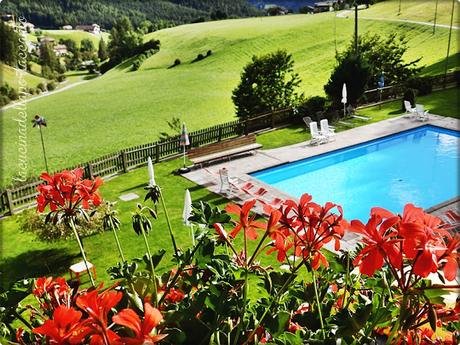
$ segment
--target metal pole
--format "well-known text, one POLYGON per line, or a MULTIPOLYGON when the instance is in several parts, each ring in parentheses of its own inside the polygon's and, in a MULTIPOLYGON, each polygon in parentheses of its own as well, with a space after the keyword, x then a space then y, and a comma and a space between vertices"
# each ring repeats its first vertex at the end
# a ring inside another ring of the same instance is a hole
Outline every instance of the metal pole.
POLYGON ((354 39, 355 49, 355 55, 358 55, 358 6, 355 2, 355 35, 354 39))
POLYGON ((451 40, 453 23, 454 11, 455 4, 455 0, 452 0, 452 6, 451 17, 449 33, 448 42, 447 53, 446 57, 445 70, 444 76, 443 87, 444 89, 446 87, 447 75, 448 67, 448 63, 450 51, 451 40))
POLYGON ((438 0, 436 0, 435 7, 434 21, 433 30, 433 35, 435 34, 436 28, 437 16, 438 0))
POLYGON ((336 7, 334 4, 334 37, 335 49, 335 53, 337 57, 337 39, 336 35, 337 31, 336 22, 337 21, 336 18, 337 14, 336 16, 336 7))
POLYGON ((41 127, 41 125, 39 125, 39 127, 41 138, 42 147, 45 164, 46 170, 49 174, 49 170, 47 161, 46 152, 45 148, 43 135, 41 127))
POLYGON ((399 4, 398 15, 402 14, 401 13, 401 0, 399 0, 399 4))

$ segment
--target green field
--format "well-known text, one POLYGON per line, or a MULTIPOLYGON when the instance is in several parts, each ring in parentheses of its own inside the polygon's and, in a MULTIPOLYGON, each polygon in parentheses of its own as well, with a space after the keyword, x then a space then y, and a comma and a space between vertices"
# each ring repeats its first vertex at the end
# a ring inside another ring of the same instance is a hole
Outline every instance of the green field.
MULTIPOLYGON (((401 1, 401 13, 399 13, 399 0, 386 0, 376 6, 372 6, 364 11, 360 12, 360 15, 371 18, 384 18, 420 21, 433 23, 436 6, 436 1, 405 0, 401 1)), ((436 22, 439 24, 450 25, 452 4, 452 0, 438 0, 437 17, 436 22)), ((460 19, 458 7, 459 5, 457 1, 455 1, 455 5, 453 25, 458 27, 460 24, 460 19)))
MULTIPOLYGON (((336 26, 338 50, 342 49, 351 41, 353 30, 353 19, 334 18, 332 12, 318 15, 295 15, 231 20, 185 25, 152 33, 145 39, 156 38, 161 40, 161 51, 144 62, 139 72, 131 72, 129 62, 86 84, 28 103, 27 112, 29 117, 36 113, 45 115, 49 125, 44 132, 49 163, 53 170, 92 159, 104 154, 130 146, 153 141, 158 138, 159 133, 167 128, 166 121, 176 116, 187 122, 190 131, 234 119, 234 111, 230 92, 237 85, 242 68, 251 60, 252 55, 266 53, 278 49, 284 49, 293 54, 296 69, 303 81, 301 87, 306 95, 322 94, 334 63, 335 49, 334 27, 336 26), (205 53, 212 49, 211 56, 199 62, 191 63, 198 53, 205 53), (183 64, 173 68, 169 68, 177 57, 183 64)), ((384 35, 394 31, 406 34, 410 47, 406 59, 422 58, 421 64, 426 66, 424 73, 430 74, 442 72, 447 43, 448 29, 439 29, 434 36, 429 26, 379 21, 361 20, 360 33, 375 32, 384 35)), ((13 121, 15 110, 7 110, 2 118, 2 126, 4 141, 2 163, 4 171, 0 184, 6 185, 17 169, 17 123, 13 121)), ((29 128, 27 140, 28 144, 29 174, 36 174, 43 169, 39 135, 35 129, 29 128)), ((452 55, 458 51, 457 40, 452 40, 452 55)), ((457 67, 457 61, 450 58, 450 68, 457 67)), ((383 3, 373 7, 376 11, 383 3)))
POLYGON ((14 68, 6 64, 0 63, 0 69, 1 77, 0 84, 8 83, 12 88, 19 89, 19 79, 20 81, 19 73, 22 79, 23 77, 29 87, 35 87, 41 82, 46 81, 45 79, 26 72, 21 71, 14 68))
POLYGON ((90 39, 93 43, 96 49, 97 49, 101 36, 108 43, 109 34, 103 31, 100 36, 95 35, 91 33, 79 30, 44 30, 41 35, 54 38, 57 42, 60 39, 71 39, 75 41, 79 48, 81 40, 86 39, 90 39))

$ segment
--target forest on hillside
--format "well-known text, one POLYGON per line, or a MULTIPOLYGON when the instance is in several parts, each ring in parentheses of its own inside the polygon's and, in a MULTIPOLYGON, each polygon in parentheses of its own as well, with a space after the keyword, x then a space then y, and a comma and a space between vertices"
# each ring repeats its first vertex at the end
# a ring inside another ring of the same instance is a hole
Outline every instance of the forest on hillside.
POLYGON ((253 7, 245 0, 136 0, 132 1, 116 0, 43 0, 39 1, 33 0, 4 0, 1 5, 1 12, 22 15, 29 21, 42 28, 55 28, 68 24, 72 25, 96 23, 106 29, 110 29, 116 18, 127 15, 135 27, 145 20, 149 20, 153 23, 161 23, 165 26, 171 26, 186 23, 235 17, 255 16, 262 13, 253 7))

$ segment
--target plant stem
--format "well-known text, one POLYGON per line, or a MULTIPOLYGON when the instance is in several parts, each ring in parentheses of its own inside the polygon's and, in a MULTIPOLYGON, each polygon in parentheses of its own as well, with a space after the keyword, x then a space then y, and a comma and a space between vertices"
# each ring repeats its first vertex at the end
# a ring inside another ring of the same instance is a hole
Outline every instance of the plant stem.
MULTIPOLYGON (((347 252, 346 255, 346 273, 345 280, 344 295, 342 303, 342 306, 345 306, 346 304, 347 293, 349 278, 349 252, 347 252)), ((350 297, 351 299, 351 295, 350 293, 350 297)))
POLYGON ((116 233, 116 230, 113 223, 111 219, 110 218, 110 223, 112 231, 114 235, 118 250, 119 250, 120 255, 123 262, 125 262, 124 254, 123 253, 118 237, 116 233))
POLYGON ((33 329, 33 326, 26 320, 24 318, 18 311, 15 311, 13 312, 16 317, 26 326, 31 330, 33 329))
POLYGON ((257 257, 259 250, 261 247, 264 241, 268 235, 268 232, 266 231, 263 236, 259 242, 248 263, 249 267, 252 264, 253 260, 257 257))
POLYGON ((178 252, 178 251, 175 239, 170 221, 166 206, 164 200, 163 194, 161 190, 160 191, 160 197, 163 209, 164 209, 165 216, 167 223, 169 231, 171 237, 172 243, 174 250, 174 252, 177 256, 178 252))
POLYGON ((89 268, 88 262, 86 257, 84 249, 77 231, 75 226, 73 218, 70 218, 70 226, 73 231, 77 241, 86 269, 90 279, 90 281, 93 287, 95 287, 95 283, 91 272, 89 268))
POLYGON ((312 274, 313 284, 316 300, 318 308, 319 315, 321 326, 322 336, 323 334, 323 339, 326 339, 324 323, 322 313, 321 306, 319 298, 319 296, 316 284, 316 278, 315 271, 312 267, 312 274))
POLYGON ((157 307, 158 292, 158 288, 157 286, 155 269, 152 258, 151 252, 148 243, 145 231, 142 224, 141 223, 141 228, 146 248, 148 257, 149 257, 150 267, 152 278, 154 290, 154 307, 157 307))
POLYGON ((295 274, 298 270, 304 264, 302 260, 299 265, 296 266, 289 277, 272 300, 270 304, 266 309, 262 316, 258 322, 254 327, 254 329, 249 335, 244 343, 244 345, 248 344, 249 340, 253 337, 255 333, 266 316, 273 306, 276 300, 278 300, 281 295, 293 280, 295 278, 295 274))

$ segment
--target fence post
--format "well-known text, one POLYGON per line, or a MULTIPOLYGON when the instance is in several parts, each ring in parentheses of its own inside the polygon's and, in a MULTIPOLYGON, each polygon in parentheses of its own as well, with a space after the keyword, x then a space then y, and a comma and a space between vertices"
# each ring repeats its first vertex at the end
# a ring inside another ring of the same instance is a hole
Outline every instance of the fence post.
POLYGON ((87 168, 90 180, 91 179, 93 178, 93 168, 91 163, 87 163, 87 168))
POLYGON ((155 161, 157 164, 160 160, 160 147, 158 143, 156 145, 156 151, 155 161))
POLYGON ((123 172, 126 173, 128 172, 127 157, 125 150, 120 152, 121 156, 123 172))
POLYGON ((220 126, 218 132, 218 141, 219 143, 222 139, 222 126, 220 126))
POLYGON ((275 128, 275 114, 273 111, 271 114, 271 128, 275 128))
POLYGON ((249 120, 245 120, 244 123, 244 134, 247 135, 249 134, 249 128, 248 124, 249 120))
POLYGON ((6 193, 7 203, 9 210, 10 214, 13 215, 14 213, 14 207, 13 203, 12 194, 10 189, 6 189, 6 193))

